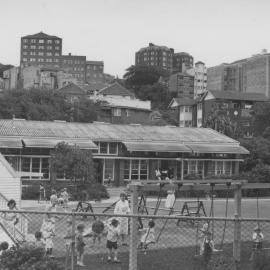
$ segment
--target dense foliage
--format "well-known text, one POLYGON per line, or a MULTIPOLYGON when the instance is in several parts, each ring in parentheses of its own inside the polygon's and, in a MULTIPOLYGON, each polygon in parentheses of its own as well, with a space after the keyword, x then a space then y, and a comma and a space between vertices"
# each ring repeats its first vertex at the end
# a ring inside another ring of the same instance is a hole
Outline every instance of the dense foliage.
POLYGON ((4 91, 0 97, 0 118, 4 119, 8 119, 13 117, 26 119, 29 120, 38 120, 42 121, 61 120, 79 122, 91 122, 95 121, 100 107, 99 104, 94 104, 91 100, 85 99, 78 100, 72 103, 66 99, 64 95, 55 90, 35 89, 29 90, 20 90, 4 91))
POLYGON ((31 269, 40 270, 64 270, 64 264, 54 259, 50 258, 44 256, 44 249, 40 248, 36 248, 34 245, 28 244, 18 248, 12 248, 6 251, 4 251, 0 257, 1 264, 0 269, 7 270, 27 270, 31 269))
POLYGON ((54 152, 52 153, 51 164, 52 170, 58 174, 58 175, 65 176, 66 179, 70 179, 74 181, 79 180, 85 182, 90 182, 90 183, 94 181, 94 175, 95 173, 93 159, 91 150, 82 150, 76 146, 71 146, 63 142, 58 144, 55 148, 54 152))

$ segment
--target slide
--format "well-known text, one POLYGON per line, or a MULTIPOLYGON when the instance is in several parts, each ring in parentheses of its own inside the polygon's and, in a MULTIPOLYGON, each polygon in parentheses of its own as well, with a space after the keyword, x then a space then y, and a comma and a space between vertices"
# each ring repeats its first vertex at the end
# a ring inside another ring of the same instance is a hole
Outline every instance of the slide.
POLYGON ((0 242, 8 242, 10 248, 11 247, 15 245, 15 243, 11 236, 9 236, 9 235, 5 229, 3 224, 0 221, 0 242))

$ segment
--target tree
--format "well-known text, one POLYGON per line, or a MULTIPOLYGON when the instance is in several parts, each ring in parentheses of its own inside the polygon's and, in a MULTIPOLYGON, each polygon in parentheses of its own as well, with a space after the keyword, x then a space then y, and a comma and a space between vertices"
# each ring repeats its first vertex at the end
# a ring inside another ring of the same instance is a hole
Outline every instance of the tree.
POLYGON ((131 88, 135 88, 139 86, 146 85, 152 85, 155 83, 157 83, 161 76, 162 77, 167 77, 169 76, 169 72, 163 69, 155 67, 142 65, 136 66, 133 65, 126 69, 126 72, 123 77, 124 78, 126 82, 126 86, 131 88))
POLYGON ((82 122, 92 122, 97 120, 97 116, 100 109, 100 104, 85 98, 80 99, 74 103, 69 102, 64 95, 55 90, 35 89, 29 90, 19 90, 5 91, 0 97, 0 118, 11 118, 14 116, 18 118, 23 118, 29 120, 49 121, 56 120, 60 120, 82 122))
POLYGON ((227 109, 223 108, 222 104, 216 103, 214 103, 209 113, 208 114, 204 124, 203 127, 209 128, 213 129, 230 137, 234 138, 238 138, 242 137, 242 130, 239 122, 235 121, 230 115, 227 109))
POLYGON ((254 134, 255 136, 259 136, 264 132, 267 127, 270 127, 270 103, 268 102, 258 102, 260 103, 256 103, 253 107, 253 120, 254 134))
POLYGON ((75 146, 71 146, 63 142, 61 142, 56 146, 54 151, 52 155, 51 163, 52 171, 58 174, 66 177, 64 178, 70 179, 74 181, 80 180, 80 181, 89 183, 93 183, 95 173, 93 159, 91 150, 82 150, 75 146))

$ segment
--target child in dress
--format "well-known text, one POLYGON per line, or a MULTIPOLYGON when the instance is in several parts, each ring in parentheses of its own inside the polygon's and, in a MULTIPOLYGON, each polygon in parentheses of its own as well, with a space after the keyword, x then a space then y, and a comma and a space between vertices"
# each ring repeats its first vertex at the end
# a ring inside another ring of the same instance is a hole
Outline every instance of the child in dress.
POLYGON ((255 251, 262 250, 262 242, 264 238, 264 236, 262 232, 261 231, 260 227, 257 225, 254 229, 254 231, 252 235, 253 244, 253 248, 252 253, 250 259, 251 260, 253 260, 254 255, 255 251))
POLYGON ((167 197, 165 203, 165 208, 172 209, 174 207, 175 199, 176 199, 175 196, 175 188, 173 183, 172 180, 167 177, 166 176, 166 180, 169 180, 169 187, 167 193, 167 197))
POLYGON ((42 233, 39 231, 35 233, 35 245, 38 249, 39 248, 45 249, 45 245, 44 242, 42 238, 42 233))
POLYGON ((43 240, 45 244, 46 255, 50 256, 52 255, 53 245, 53 239, 55 236, 55 226, 54 219, 49 215, 51 214, 47 214, 47 218, 45 218, 41 227, 41 231, 43 239, 43 240))
POLYGON ((63 208, 66 209, 68 208, 69 195, 67 191, 67 188, 64 188, 60 195, 61 199, 62 197, 63 203, 63 208))
POLYGON ((210 231, 206 231, 205 234, 204 240, 203 241, 202 250, 202 254, 204 261, 204 262, 206 266, 208 265, 213 253, 215 252, 219 252, 220 250, 215 249, 214 242, 212 238, 212 233, 210 231))
POLYGON ((156 240, 155 235, 155 228, 154 230, 155 225, 154 221, 150 220, 148 224, 148 228, 140 230, 140 232, 143 232, 143 235, 141 237, 139 247, 140 249, 144 248, 145 252, 148 247, 149 244, 154 243, 155 243, 156 240))
POLYGON ((120 235, 119 221, 118 220, 113 218, 114 219, 109 219, 107 223, 105 223, 105 224, 107 228, 107 242, 106 247, 108 250, 108 257, 107 261, 109 262, 112 260, 112 256, 114 255, 114 257, 113 262, 117 263, 121 262, 118 259, 117 254, 118 256, 117 249, 118 249, 117 242, 120 235), (113 255, 113 250, 114 250, 114 254, 113 255))
MULTIPOLYGON (((120 195, 120 199, 116 204, 114 211, 114 214, 128 215, 130 212, 129 203, 127 199, 127 197, 125 193, 121 193, 120 195)), ((126 240, 128 233, 128 218, 126 217, 118 217, 120 232, 122 243, 123 246, 127 246, 127 238, 126 240)))
POLYGON ((85 266, 83 262, 84 256, 84 248, 86 244, 85 245, 84 238, 84 232, 85 226, 83 224, 79 224, 77 227, 76 243, 77 257, 77 265, 80 266, 85 266))

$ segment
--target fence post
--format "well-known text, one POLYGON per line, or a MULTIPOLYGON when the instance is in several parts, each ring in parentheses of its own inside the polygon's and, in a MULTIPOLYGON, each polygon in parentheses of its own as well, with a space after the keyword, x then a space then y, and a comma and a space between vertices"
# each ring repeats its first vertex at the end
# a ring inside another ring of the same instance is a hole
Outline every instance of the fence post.
MULTIPOLYGON (((130 234, 129 253, 129 270, 137 270, 137 219, 135 218, 131 218, 130 223, 130 234)), ((130 184, 129 186, 131 193, 131 213, 135 215, 138 213, 138 184, 134 183, 135 184, 130 184)))
POLYGON ((72 210, 72 233, 71 250, 71 270, 74 270, 75 268, 75 239, 76 235, 75 237, 76 231, 76 219, 75 212, 76 211, 72 210))
POLYGON ((233 252, 233 256, 236 263, 236 269, 239 269, 240 258, 241 248, 241 223, 239 219, 241 218, 241 201, 242 197, 241 190, 242 192, 241 185, 241 184, 237 185, 236 186, 234 192, 234 203, 235 213, 234 218, 235 216, 234 227, 234 233, 233 252))

